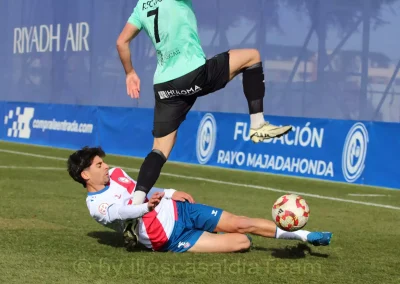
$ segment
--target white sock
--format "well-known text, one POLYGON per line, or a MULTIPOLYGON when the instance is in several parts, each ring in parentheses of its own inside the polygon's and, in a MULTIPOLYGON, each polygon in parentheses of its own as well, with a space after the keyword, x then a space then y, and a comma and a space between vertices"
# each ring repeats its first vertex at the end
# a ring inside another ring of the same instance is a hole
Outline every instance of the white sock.
POLYGON ((251 126, 249 126, 253 129, 257 129, 261 127, 265 122, 264 117, 264 115, 261 111, 260 113, 252 114, 250 114, 251 126))
POLYGON ((291 239, 305 241, 303 242, 307 241, 307 236, 310 232, 309 231, 301 230, 296 231, 292 232, 288 232, 281 229, 277 227, 275 239, 291 239))
POLYGON ((146 197, 146 193, 142 191, 135 191, 133 194, 132 201, 132 205, 138 205, 144 203, 146 197))

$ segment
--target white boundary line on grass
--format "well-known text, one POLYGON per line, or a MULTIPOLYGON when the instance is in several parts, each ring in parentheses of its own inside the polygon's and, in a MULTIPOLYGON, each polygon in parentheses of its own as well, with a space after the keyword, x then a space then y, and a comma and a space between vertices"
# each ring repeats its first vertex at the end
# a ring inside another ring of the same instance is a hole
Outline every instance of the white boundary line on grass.
POLYGON ((347 194, 350 196, 365 197, 387 197, 391 195, 377 194, 349 194, 351 193, 347 194))
MULTIPOLYGON (((274 188, 255 185, 238 183, 228 182, 224 181, 205 178, 190 176, 181 175, 168 173, 163 172, 162 175, 184 179, 193 180, 225 185, 258 189, 274 192, 284 193, 282 194, 290 193, 297 194, 302 196, 315 198, 320 199, 329 200, 362 205, 389 209, 400 210, 400 207, 375 203, 358 201, 354 200, 339 198, 307 193, 300 192, 289 190, 283 190, 274 188)), ((66 161, 65 158, 36 154, 25 152, 15 151, 3 149, 0 149, 0 152, 33 157, 55 160, 66 161)), ((140 169, 124 167, 124 170, 132 172, 138 172, 140 169)), ((63 168, 41 167, 48 170, 51 169, 57 170, 61 170, 63 168)), ((31 169, 40 169, 40 167, 22 167, 20 168, 31 169)), ((10 169, 18 167, 13 166, 9 166, 10 169)), ((119 166, 113 165, 109 165, 112 167, 117 167, 119 166)), ((1 168, 5 168, 2 165, 1 168)))
POLYGON ((26 166, 22 166, 4 165, 0 165, 0 169, 12 169, 29 170, 51 170, 55 171, 60 170, 60 171, 62 170, 66 171, 66 168, 48 167, 44 167, 26 166))

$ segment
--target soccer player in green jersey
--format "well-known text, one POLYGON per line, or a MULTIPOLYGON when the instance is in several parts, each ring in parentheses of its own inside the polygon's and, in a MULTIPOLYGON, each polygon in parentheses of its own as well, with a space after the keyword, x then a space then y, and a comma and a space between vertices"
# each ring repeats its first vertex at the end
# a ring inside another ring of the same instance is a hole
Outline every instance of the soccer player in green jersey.
POLYGON ((133 98, 139 98, 140 90, 140 79, 132 65, 129 43, 138 35, 141 30, 145 31, 152 41, 157 53, 157 67, 154 77, 154 84, 155 104, 153 133, 154 139, 153 149, 146 157, 140 169, 137 181, 133 204, 142 204, 146 195, 156 182, 164 164, 167 160, 174 145, 178 129, 198 97, 212 93, 225 87, 227 83, 239 74, 243 73, 243 90, 248 103, 251 124, 250 129, 250 137, 253 142, 257 143, 269 138, 279 137, 291 131, 292 126, 275 126, 265 121, 263 113, 263 100, 265 92, 264 74, 260 54, 256 49, 244 49, 230 50, 217 55, 210 59, 206 59, 198 35, 196 18, 192 6, 192 0, 139 0, 117 41, 117 49, 126 74, 126 83, 128 95, 133 98))

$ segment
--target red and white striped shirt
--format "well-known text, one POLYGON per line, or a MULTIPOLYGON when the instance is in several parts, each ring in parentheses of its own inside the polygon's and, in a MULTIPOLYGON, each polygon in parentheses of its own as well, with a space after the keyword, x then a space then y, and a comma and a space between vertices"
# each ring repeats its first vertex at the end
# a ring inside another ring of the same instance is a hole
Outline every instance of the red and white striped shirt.
POLYGON ((120 212, 130 212, 132 208, 137 216, 134 217, 139 217, 139 223, 137 228, 137 232, 139 237, 139 242, 149 248, 156 250, 160 249, 169 239, 173 231, 175 222, 178 218, 176 204, 171 198, 175 190, 171 189, 162 190, 164 189, 153 188, 147 196, 148 200, 157 191, 164 191, 165 195, 161 201, 152 212, 148 212, 147 204, 136 205, 132 205, 132 198, 137 182, 130 177, 120 168, 113 168, 109 170, 110 182, 103 190, 93 193, 89 193, 86 202, 91 216, 99 223, 122 233, 124 229, 126 215, 120 212))

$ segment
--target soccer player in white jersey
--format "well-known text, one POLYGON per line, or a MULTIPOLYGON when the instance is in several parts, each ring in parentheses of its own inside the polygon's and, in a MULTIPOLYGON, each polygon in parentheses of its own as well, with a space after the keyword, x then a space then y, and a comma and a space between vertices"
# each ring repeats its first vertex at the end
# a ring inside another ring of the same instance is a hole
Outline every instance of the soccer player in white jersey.
POLYGON ((247 234, 252 234, 271 238, 300 240, 316 246, 321 246, 329 245, 333 233, 325 232, 310 232, 303 230, 292 232, 287 232, 277 228, 274 222, 268 220, 235 215, 218 208, 195 203, 190 194, 172 189, 161 189, 153 188, 149 194, 145 203, 138 205, 132 205, 132 197, 136 184, 121 168, 111 168, 102 160, 106 153, 99 147, 91 148, 85 147, 70 155, 68 162, 68 172, 73 179, 81 184, 87 189, 88 195, 86 201, 91 216, 101 224, 122 233, 126 230, 126 225, 130 220, 139 219, 135 231, 141 244, 155 251, 190 252, 235 252, 248 250, 251 245, 251 239, 247 234), (214 234, 221 231, 226 234, 214 234))

